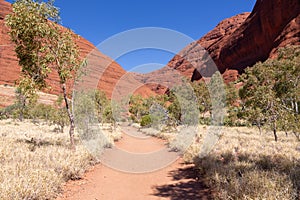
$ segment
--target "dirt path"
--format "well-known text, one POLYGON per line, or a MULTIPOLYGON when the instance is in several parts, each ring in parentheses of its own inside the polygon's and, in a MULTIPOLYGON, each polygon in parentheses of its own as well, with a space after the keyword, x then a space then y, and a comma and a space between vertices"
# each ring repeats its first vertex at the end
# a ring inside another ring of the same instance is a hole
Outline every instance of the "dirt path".
POLYGON ((187 165, 183 164, 181 158, 174 160, 175 152, 169 152, 165 147, 164 141, 151 137, 145 136, 130 128, 126 128, 122 131, 127 132, 120 141, 116 143, 116 147, 104 152, 104 161, 109 164, 100 164, 94 167, 91 171, 87 172, 82 180, 68 182, 64 188, 64 193, 56 200, 141 200, 148 199, 152 200, 161 199, 166 199, 179 200, 184 199, 188 200, 203 199, 210 199, 209 190, 205 188, 201 182, 196 178, 196 174, 192 169, 192 165, 187 165), (175 162, 161 169, 145 173, 135 173, 121 172, 132 169, 138 171, 142 169, 148 170, 147 166, 157 167, 152 163, 163 163, 163 161, 169 162, 170 159, 175 162), (136 164, 137 161, 132 161, 133 158, 125 153, 118 153, 120 149, 129 152, 138 154, 145 154, 151 152, 162 156, 156 155, 149 159, 142 160, 142 163, 136 164), (113 167, 107 165, 121 164, 127 168, 121 169, 122 171, 112 169, 113 167), (118 160, 115 164, 108 159, 114 160, 118 160))

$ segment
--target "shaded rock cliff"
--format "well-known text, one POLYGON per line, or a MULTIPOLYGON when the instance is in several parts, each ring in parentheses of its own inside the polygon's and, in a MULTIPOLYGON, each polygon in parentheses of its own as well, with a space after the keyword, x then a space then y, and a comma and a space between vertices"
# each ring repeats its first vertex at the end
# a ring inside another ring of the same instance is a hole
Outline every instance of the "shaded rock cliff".
POLYGON ((246 67, 253 66, 256 62, 265 60, 276 55, 278 48, 288 45, 300 45, 300 0, 257 0, 252 13, 243 13, 224 20, 218 24, 215 28, 197 41, 189 45, 170 60, 166 67, 148 74, 138 75, 134 76, 142 82, 151 82, 161 84, 167 88, 170 85, 175 84, 179 81, 177 76, 174 76, 174 70, 193 81, 199 80, 204 76, 209 77, 215 70, 213 66, 215 64, 222 74, 225 82, 235 81, 238 76, 246 67), (209 54, 211 58, 206 61, 203 58, 209 54))

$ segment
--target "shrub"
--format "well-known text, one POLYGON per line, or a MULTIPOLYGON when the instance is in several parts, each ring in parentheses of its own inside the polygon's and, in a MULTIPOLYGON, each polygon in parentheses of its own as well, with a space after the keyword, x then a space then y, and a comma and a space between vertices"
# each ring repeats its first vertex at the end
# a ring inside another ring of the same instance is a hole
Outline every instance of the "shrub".
POLYGON ((140 125, 143 127, 151 125, 152 122, 151 117, 150 115, 146 115, 144 116, 143 116, 141 120, 140 125))
MULTIPOLYGON (((238 128, 224 127, 222 131, 223 135, 209 155, 203 158, 199 159, 200 146, 198 142, 191 146, 185 154, 185 158, 190 160, 194 155, 194 160, 201 176, 207 186, 215 190, 216 199, 299 199, 299 195, 300 181, 299 177, 300 165, 298 160, 300 153, 297 149, 299 143, 292 135, 278 140, 277 144, 272 138, 272 133, 260 134, 254 128, 240 127, 238 128)), ((204 134, 199 140, 203 140, 204 134)), ((278 134, 284 134, 282 131, 278 134)))
POLYGON ((51 131, 53 127, 46 125, 39 124, 38 126, 31 123, 26 120, 23 122, 16 122, 18 126, 10 120, 1 120, 0 123, 1 128, 0 133, 1 138, 0 143, 0 161, 1 165, 0 172, 0 199, 38 199, 42 200, 51 199, 55 199, 62 188, 63 183, 69 180, 82 178, 83 173, 92 165, 97 161, 90 155, 85 146, 78 144, 75 152, 70 152, 68 145, 68 133, 60 134, 56 134, 51 131))

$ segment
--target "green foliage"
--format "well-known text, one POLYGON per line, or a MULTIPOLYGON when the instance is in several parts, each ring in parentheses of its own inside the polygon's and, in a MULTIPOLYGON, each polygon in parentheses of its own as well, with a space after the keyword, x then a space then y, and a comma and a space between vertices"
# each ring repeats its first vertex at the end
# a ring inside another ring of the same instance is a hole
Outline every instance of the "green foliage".
POLYGON ((82 127, 86 125, 88 123, 115 123, 115 119, 113 113, 114 109, 112 105, 114 103, 115 106, 117 106, 117 103, 112 102, 107 99, 106 95, 103 91, 97 90, 92 90, 90 91, 78 92, 74 95, 76 96, 75 107, 74 111, 76 116, 77 124, 82 124, 83 122, 82 127))
POLYGON ((240 79, 243 83, 243 87, 240 89, 239 93, 242 103, 244 113, 243 117, 249 121, 255 124, 260 128, 264 123, 273 130, 275 140, 277 140, 276 132, 278 128, 284 129, 286 132, 290 130, 295 134, 299 133, 299 122, 298 124, 299 114, 298 105, 300 100, 299 97, 299 88, 300 66, 299 62, 300 60, 300 49, 298 45, 293 47, 287 47, 279 50, 279 55, 277 59, 269 59, 263 63, 257 63, 254 67, 247 69, 245 74, 242 75, 240 79))
POLYGON ((15 104, 8 106, 4 108, 1 108, 0 111, 0 119, 6 119, 11 118, 16 119, 18 116, 18 111, 17 113, 18 108, 16 104, 15 104))
POLYGON ((150 115, 146 115, 142 117, 141 120, 140 125, 143 127, 151 125, 152 122, 151 117, 150 115))
POLYGON ((19 119, 22 120, 24 115, 26 115, 26 104, 36 97, 36 91, 46 87, 46 83, 45 79, 47 78, 49 72, 51 71, 49 66, 51 62, 49 48, 49 46, 45 44, 48 36, 51 32, 49 28, 50 23, 46 21, 48 19, 59 20, 59 14, 58 9, 54 7, 52 1, 46 2, 38 2, 27 0, 18 0, 13 5, 13 13, 6 16, 6 24, 10 29, 9 34, 12 40, 15 44, 15 51, 19 60, 19 64, 22 68, 20 80, 19 80, 16 94, 17 98, 17 104, 19 108, 19 119))
POLYGON ((209 92, 204 81, 200 81, 202 82, 193 82, 192 85, 193 88, 197 97, 197 101, 199 109, 200 114, 202 114, 203 119, 204 117, 204 115, 209 112, 210 114, 211 110, 211 101, 209 92))
POLYGON ((199 115, 199 113, 196 102, 197 98, 192 87, 187 83, 183 83, 180 85, 178 85, 172 88, 169 95, 170 96, 169 100, 172 104, 168 107, 169 115, 176 123, 186 125, 194 125, 198 123, 199 115))
POLYGON ((81 61, 79 54, 78 47, 75 42, 75 35, 71 31, 58 26, 57 22, 59 22, 59 9, 53 6, 54 1, 42 2, 44 1, 24 0, 17 0, 13 5, 13 12, 6 17, 6 24, 10 29, 9 33, 13 42, 15 43, 15 51, 19 60, 19 63, 22 68, 21 73, 21 79, 19 86, 23 101, 22 99, 23 108, 28 97, 27 92, 30 87, 33 93, 46 87, 46 79, 51 71, 57 72, 60 82, 70 123, 70 135, 71 145, 73 149, 75 148, 74 143, 74 130, 75 126, 73 117, 68 100, 68 94, 66 86, 67 81, 72 79, 81 65, 81 61), (23 81, 26 84, 21 84, 23 81))
POLYGON ((160 95, 153 97, 153 96, 146 98, 144 98, 140 95, 133 95, 130 97, 129 104, 129 111, 131 115, 131 119, 132 119, 136 122, 140 122, 143 116, 148 115, 150 114, 150 110, 152 106, 156 104, 161 106, 164 107, 167 99, 168 98, 164 95, 160 95))
POLYGON ((142 116, 149 114, 148 109, 152 106, 147 104, 150 102, 145 99, 140 95, 133 95, 130 97, 129 104, 129 112, 131 113, 133 117, 132 118, 136 120, 138 123, 141 120, 142 116))
POLYGON ((181 108, 180 104, 178 100, 173 92, 174 91, 170 91, 169 97, 170 95, 170 100, 171 104, 169 105, 167 109, 169 114, 170 123, 174 122, 173 123, 173 124, 178 125, 181 120, 181 108))
POLYGON ((274 89, 275 83, 276 69, 273 65, 273 61, 269 60, 264 63, 257 63, 254 67, 247 69, 245 74, 242 75, 242 79, 246 77, 246 81, 243 80, 244 84, 240 91, 240 96, 242 100, 247 119, 253 121, 259 128, 265 122, 274 132, 275 141, 277 138, 276 131, 277 122, 281 113, 280 99, 276 97, 276 92, 274 89))
POLYGON ((31 108, 30 111, 30 118, 31 118, 35 121, 39 120, 37 119, 42 119, 46 121, 46 122, 50 122, 55 112, 55 108, 54 107, 50 105, 41 104, 37 104, 31 108))
POLYGON ((50 70, 49 64, 52 62, 47 40, 52 33, 53 32, 51 22, 47 21, 49 18, 55 21, 59 21, 59 10, 53 6, 53 1, 43 2, 38 2, 30 0, 17 0, 13 5, 13 12, 6 16, 6 24, 10 29, 9 33, 12 41, 15 43, 15 51, 19 61, 19 63, 22 68, 22 76, 26 81, 30 81, 30 85, 34 85, 33 89, 43 89, 46 85, 45 79, 46 79, 50 70))
MULTIPOLYGON (((215 72, 212 77, 208 80, 197 82, 193 82, 192 84, 197 100, 198 109, 200 113, 199 120, 200 124, 204 124, 208 125, 214 123, 217 125, 223 121, 223 115, 225 115, 225 110, 224 110, 226 102, 227 98, 226 100, 225 88, 221 74, 219 72, 215 72)), ((228 100, 232 98, 233 98, 233 96, 229 96, 228 100)))
POLYGON ((238 89, 235 87, 234 83, 228 83, 225 88, 226 88, 226 97, 227 113, 226 117, 224 119, 224 125, 229 126, 240 126, 245 125, 243 121, 241 119, 241 108, 238 104, 239 97, 238 93, 238 89))
MULTIPOLYGON (((23 118, 26 119, 31 119, 36 123, 40 123, 40 119, 43 122, 47 123, 50 125, 55 125, 57 126, 56 130, 63 132, 65 126, 69 125, 69 122, 67 113, 65 108, 61 101, 61 103, 56 103, 56 105, 49 105, 33 102, 35 103, 31 103, 27 104, 25 110, 23 110, 23 118)), ((7 107, 0 110, 0 119, 4 119, 11 118, 17 119, 19 117, 20 113, 20 109, 18 103, 16 103, 12 105, 7 107)), ((59 102, 59 98, 58 97, 58 102, 59 102)))
MULTIPOLYGON (((151 126, 156 129, 159 129, 166 125, 167 125, 168 119, 168 111, 161 105, 157 103, 154 103, 150 108, 149 113, 151 114, 149 114, 151 118, 151 126)), ((143 118, 142 119, 143 121, 143 118)))

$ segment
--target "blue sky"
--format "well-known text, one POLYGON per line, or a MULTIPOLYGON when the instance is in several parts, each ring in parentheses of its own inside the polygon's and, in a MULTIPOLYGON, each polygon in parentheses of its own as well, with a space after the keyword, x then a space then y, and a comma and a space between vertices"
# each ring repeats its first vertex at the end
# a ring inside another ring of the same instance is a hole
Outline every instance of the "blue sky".
MULTIPOLYGON (((110 37, 121 32, 136 28, 149 27, 159 27, 171 29, 182 33, 196 40, 198 39, 214 28, 218 23, 224 19, 243 12, 249 12, 254 8, 255 0, 211 0, 207 1, 197 0, 103 0, 88 0, 84 1, 64 0, 56 0, 55 5, 60 8, 62 21, 63 25, 71 29, 91 42, 96 46, 110 37)), ((165 65, 172 58, 174 54, 169 52, 153 49, 144 49, 131 52, 115 60, 122 65, 121 66, 127 70, 131 70, 137 66, 149 63, 159 63, 158 65, 148 68, 152 65, 147 65, 148 69, 133 70, 136 71, 150 71, 158 67, 165 65)))

